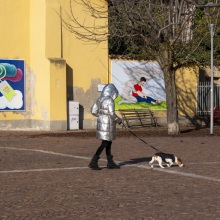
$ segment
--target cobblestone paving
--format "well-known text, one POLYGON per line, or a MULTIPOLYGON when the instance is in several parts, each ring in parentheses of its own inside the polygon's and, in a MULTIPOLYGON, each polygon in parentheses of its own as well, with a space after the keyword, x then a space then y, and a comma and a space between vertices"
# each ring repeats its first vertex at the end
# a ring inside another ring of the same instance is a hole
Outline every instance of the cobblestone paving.
POLYGON ((136 137, 123 131, 113 143, 112 151, 114 158, 122 167, 118 170, 106 170, 106 160, 104 152, 99 164, 104 168, 99 171, 92 171, 87 167, 91 157, 101 142, 95 139, 94 131, 86 132, 43 132, 1 131, 0 136, 0 220, 54 220, 58 219, 69 220, 85 219, 94 220, 103 220, 107 219, 122 220, 220 220, 220 135, 209 136, 207 132, 201 135, 184 134, 173 137, 169 137, 163 134, 162 128, 158 128, 158 135, 151 135, 150 130, 135 130, 136 134, 149 144, 165 152, 173 153, 180 157, 186 165, 184 168, 175 167, 163 169, 159 168, 150 169, 148 162, 155 151, 136 137))

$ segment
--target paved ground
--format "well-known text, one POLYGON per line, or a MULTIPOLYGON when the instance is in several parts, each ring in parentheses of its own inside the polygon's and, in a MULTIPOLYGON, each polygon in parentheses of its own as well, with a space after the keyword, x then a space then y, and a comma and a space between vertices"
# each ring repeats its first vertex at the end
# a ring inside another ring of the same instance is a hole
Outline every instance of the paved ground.
POLYGON ((104 153, 99 164, 104 168, 100 171, 92 171, 87 166, 100 141, 95 139, 93 131, 43 132, 0 131, 0 220, 24 220, 28 219, 35 220, 51 220, 60 219, 69 220, 86 219, 93 220, 97 219, 130 220, 172 219, 177 220, 220 220, 220 153, 220 127, 214 129, 215 135, 210 137, 208 129, 197 130, 186 129, 179 135, 175 137, 168 137, 165 130, 161 128, 132 130, 133 132, 146 142, 162 151, 173 153, 180 157, 186 165, 184 168, 175 167, 163 169, 159 168, 151 169, 148 164, 150 157, 156 151, 127 131, 118 130, 118 137, 113 143, 114 160, 121 164, 121 170, 106 170, 106 162, 104 153))

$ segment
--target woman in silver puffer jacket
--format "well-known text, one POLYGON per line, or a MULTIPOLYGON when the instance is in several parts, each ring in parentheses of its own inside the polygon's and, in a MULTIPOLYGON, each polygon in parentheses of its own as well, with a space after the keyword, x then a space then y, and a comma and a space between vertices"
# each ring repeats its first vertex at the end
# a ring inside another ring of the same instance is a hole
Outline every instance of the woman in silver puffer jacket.
POLYGON ((116 123, 121 124, 122 122, 121 118, 120 118, 115 114, 114 105, 114 100, 118 95, 118 91, 114 85, 112 84, 107 84, 103 89, 101 95, 96 101, 91 108, 91 113, 95 116, 97 117, 97 125, 96 136, 97 138, 102 140, 101 144, 94 155, 89 165, 90 169, 98 170, 102 169, 98 166, 98 161, 103 150, 106 149, 106 155, 108 163, 107 164, 107 168, 110 169, 120 168, 120 166, 116 165, 111 154, 111 148, 112 142, 116 137, 116 123))

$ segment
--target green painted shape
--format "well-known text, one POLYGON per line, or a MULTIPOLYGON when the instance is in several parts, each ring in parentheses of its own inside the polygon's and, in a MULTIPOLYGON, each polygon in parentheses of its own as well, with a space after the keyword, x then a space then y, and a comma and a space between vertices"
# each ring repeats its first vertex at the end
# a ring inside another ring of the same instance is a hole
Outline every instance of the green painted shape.
POLYGON ((162 103, 154 105, 144 102, 134 103, 126 103, 118 104, 118 102, 122 99, 121 96, 119 96, 114 100, 115 102, 115 110, 119 110, 134 109, 143 109, 160 110, 166 110, 166 101, 163 101, 162 103))

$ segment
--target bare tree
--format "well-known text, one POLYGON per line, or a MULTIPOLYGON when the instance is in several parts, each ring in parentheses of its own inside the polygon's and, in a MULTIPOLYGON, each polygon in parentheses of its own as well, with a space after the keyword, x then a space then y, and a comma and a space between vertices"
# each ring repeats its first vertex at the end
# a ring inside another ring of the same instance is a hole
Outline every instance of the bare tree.
POLYGON ((177 102, 175 80, 176 74, 176 70, 185 65, 191 63, 198 65, 205 65, 207 60, 202 54, 207 46, 206 42, 209 36, 209 31, 206 23, 204 11, 197 6, 207 3, 201 0, 109 0, 102 0, 98 1, 92 0, 70 0, 70 13, 68 13, 69 20, 63 20, 67 29, 76 35, 79 39, 99 43, 103 41, 110 40, 111 46, 120 48, 122 43, 126 45, 129 50, 130 55, 135 54, 138 58, 146 60, 154 60, 158 62, 164 73, 166 95, 167 107, 167 116, 168 134, 179 134, 179 128, 177 102), (86 21, 75 16, 74 11, 74 4, 79 4, 84 8, 85 12, 90 14, 93 19, 93 23, 88 24, 86 21))

